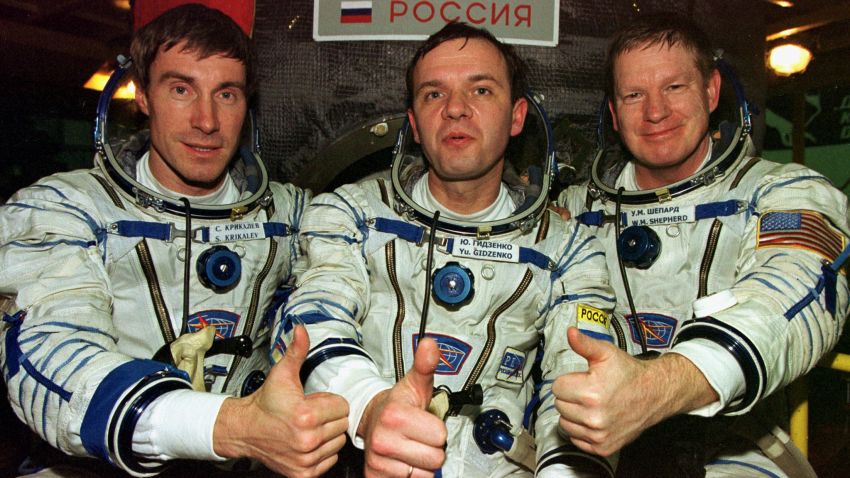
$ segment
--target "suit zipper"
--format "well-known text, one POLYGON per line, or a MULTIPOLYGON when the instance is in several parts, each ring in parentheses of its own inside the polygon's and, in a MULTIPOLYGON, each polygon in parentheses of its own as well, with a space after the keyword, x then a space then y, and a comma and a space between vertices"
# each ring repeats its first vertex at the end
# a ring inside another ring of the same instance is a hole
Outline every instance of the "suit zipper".
POLYGON ((707 284, 708 276, 716 251, 719 240, 719 236, 722 229, 722 224, 719 220, 715 219, 712 225, 703 259, 700 266, 699 279, 698 298, 701 298, 707 295, 707 284))
POLYGON ((148 284, 148 288, 163 338, 167 345, 175 340, 175 333, 167 310, 149 248, 145 238, 136 245, 136 250, 142 270, 148 284))
MULTIPOLYGON (((278 245, 274 238, 269 238, 269 250, 266 262, 261 270, 253 287, 251 300, 245 325, 242 329, 242 334, 246 334, 250 335, 254 325, 258 306, 260 291, 264 281, 271 269, 273 265, 278 245)), ((226 391, 229 384, 243 357, 236 355, 231 365, 228 370, 227 376, 221 390, 226 391)))
MULTIPOLYGON (((487 339, 484 347, 472 371, 466 381, 462 389, 464 391, 469 390, 478 380, 480 375, 492 352, 496 337, 495 328, 497 319, 509 308, 514 305, 527 288, 531 281, 533 275, 531 271, 527 269, 519 285, 512 295, 493 312, 488 323, 487 330, 487 339)), ((450 415, 455 416, 460 410, 450 410, 450 415)))
POLYGON ((397 271, 395 265, 395 244, 391 240, 385 248, 385 258, 387 265, 387 270, 391 285, 396 296, 397 312, 393 329, 393 359, 395 374, 395 382, 401 381, 405 373, 403 359, 401 330, 405 315, 405 308, 404 299, 398 282, 397 271))

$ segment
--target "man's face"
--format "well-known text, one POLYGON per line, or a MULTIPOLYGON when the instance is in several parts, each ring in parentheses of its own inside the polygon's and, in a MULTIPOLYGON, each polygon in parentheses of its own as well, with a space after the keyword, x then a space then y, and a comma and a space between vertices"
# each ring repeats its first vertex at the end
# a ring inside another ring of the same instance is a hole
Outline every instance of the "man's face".
POLYGON ((239 143, 240 133, 247 109, 247 101, 245 93, 246 73, 244 65, 238 60, 217 55, 199 59, 194 52, 184 51, 182 42, 166 52, 161 48, 149 68, 149 82, 145 91, 136 90, 136 100, 141 110, 150 117, 151 138, 150 167, 154 176, 164 187, 179 193, 195 196, 207 194, 216 190, 223 180, 225 171, 239 143))
POLYGON ((709 144, 707 133, 710 112, 717 107, 720 84, 719 72, 714 71, 707 82, 703 78, 691 53, 680 45, 668 46, 660 44, 639 46, 620 55, 614 63, 615 97, 609 101, 615 128, 636 160, 636 176, 641 187, 659 187, 688 177, 698 169, 708 150, 709 144))
POLYGON ((454 39, 441 44, 423 56, 415 67, 413 75, 413 103, 408 115, 416 141, 421 144, 432 171, 442 182, 469 181, 484 177, 500 181, 504 152, 510 137, 521 133, 528 104, 523 97, 514 104, 511 100, 511 87, 505 60, 495 46, 482 39, 454 39))

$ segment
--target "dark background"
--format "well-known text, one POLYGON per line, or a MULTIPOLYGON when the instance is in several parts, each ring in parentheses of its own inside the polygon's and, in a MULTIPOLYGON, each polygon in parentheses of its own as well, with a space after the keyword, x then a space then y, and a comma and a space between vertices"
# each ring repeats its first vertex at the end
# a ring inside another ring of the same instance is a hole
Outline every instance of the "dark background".
MULTIPOLYGON (((794 0, 789 8, 780 7, 777 0, 561 0, 559 45, 555 48, 521 46, 517 48, 530 64, 534 88, 542 93, 559 141, 558 161, 576 166, 580 178, 593 151, 597 113, 602 97, 602 65, 608 35, 640 14, 657 11, 675 11, 690 17, 706 29, 736 69, 752 101, 765 112, 769 107, 785 118, 813 109, 810 94, 832 100, 829 114, 841 118, 835 107, 850 89, 850 0, 794 0), (764 69, 767 35, 792 27, 803 29, 792 37, 812 49, 816 59, 805 74, 780 79, 764 69)), ((403 72, 415 42, 314 42, 312 38, 312 0, 257 0, 254 36, 257 41, 261 87, 257 105, 264 157, 274 178, 321 190, 328 184, 351 179, 388 165, 389 150, 361 127, 404 111, 403 72)), ((108 0, 0 0, 0 204, 16 190, 49 173, 92 166, 92 130, 98 93, 80 87, 95 70, 126 51, 133 23, 128 2, 108 0)), ((809 375, 811 417, 810 458, 822 477, 847 476, 850 429, 850 386, 848 375, 821 368, 809 375)), ((847 140, 837 139, 845 154, 830 153, 814 162, 818 145, 809 142, 803 157, 842 186, 840 178, 850 176, 847 140)), ((755 140, 767 150, 791 149, 778 140, 778 131, 766 127, 764 113, 756 119, 755 140)), ((24 440, 0 422, 0 457, 24 440)), ((813 137, 836 124, 833 118, 827 126, 812 120, 809 125, 813 137)))

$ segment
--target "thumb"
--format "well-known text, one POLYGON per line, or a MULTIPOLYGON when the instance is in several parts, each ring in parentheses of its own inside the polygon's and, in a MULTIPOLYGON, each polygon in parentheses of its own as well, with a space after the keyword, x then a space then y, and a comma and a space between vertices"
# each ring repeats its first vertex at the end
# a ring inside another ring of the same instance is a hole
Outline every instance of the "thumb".
POLYGON ((605 361, 609 356, 611 351, 606 342, 589 337, 584 334, 576 327, 569 327, 567 334, 568 342, 573 351, 585 358, 588 362, 589 368, 593 368, 594 364, 605 361))
POLYGON ((433 339, 426 338, 419 342, 415 353, 413 366, 405 377, 406 382, 415 394, 416 405, 424 409, 430 402, 433 392, 433 388, 434 374, 437 367, 440 356, 437 344, 433 339))
POLYGON ((563 207, 558 206, 554 203, 549 204, 549 209, 557 213, 563 220, 567 220, 571 218, 571 214, 569 210, 563 207))
POLYGON ((292 383, 290 384, 299 390, 303 389, 299 376, 301 367, 309 350, 310 344, 308 333, 303 325, 298 325, 294 328, 293 335, 293 339, 286 351, 283 359, 274 366, 273 369, 279 369, 278 375, 284 375, 282 379, 292 383))

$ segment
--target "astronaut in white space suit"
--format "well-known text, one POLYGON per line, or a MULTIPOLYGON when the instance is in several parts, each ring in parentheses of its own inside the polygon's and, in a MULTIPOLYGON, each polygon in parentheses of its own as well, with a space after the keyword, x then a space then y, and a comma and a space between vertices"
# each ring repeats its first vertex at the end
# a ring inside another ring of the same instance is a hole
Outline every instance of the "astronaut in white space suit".
POLYGON ((718 135, 709 135, 709 115, 718 105, 721 78, 704 34, 683 18, 652 16, 626 28, 614 38, 608 54, 609 104, 614 126, 631 156, 601 149, 592 167, 590 183, 569 188, 558 201, 602 240, 617 296, 616 319, 630 353, 662 352, 657 358, 641 361, 604 344, 571 335, 571 345, 590 361, 590 374, 565 374, 553 385, 564 428, 581 449, 607 455, 645 433, 621 454, 620 473, 628 476, 814 476, 811 467, 788 439, 782 400, 782 388, 811 369, 837 343, 848 312, 848 286, 845 262, 849 230, 847 197, 820 174, 797 164, 779 165, 753 156, 748 109, 739 86, 739 122, 722 124, 718 135))
MULTIPOLYGON (((95 169, 54 174, 16 193, 0 211, 0 294, 8 298, 2 361, 10 401, 18 416, 52 446, 77 457, 97 457, 137 477, 160 473, 168 460, 179 458, 222 462, 227 458, 252 457, 288 476, 317 476, 332 465, 345 439, 347 405, 340 396, 302 394, 297 372, 309 346, 304 331, 299 329, 296 346, 277 367, 269 368, 270 324, 267 313, 276 303, 276 290, 289 281, 299 252, 296 229, 310 195, 294 186, 271 182, 261 159, 248 148, 237 152, 252 86, 250 40, 230 18, 218 11, 194 4, 171 9, 138 31, 131 46, 139 89, 135 100, 150 120, 150 131, 123 142, 120 149, 107 141, 105 130, 110 91, 104 94, 97 124, 98 150, 95 169)), ((92 459, 68 459, 81 474, 100 475, 110 472, 92 459)))
POLYGON ((365 449, 365 476, 422 477, 426 476, 469 477, 532 476, 536 469, 569 465, 610 475, 613 465, 606 460, 580 451, 559 435, 550 385, 556 374, 586 369, 586 362, 567 349, 566 330, 574 325, 591 337, 612 341, 607 316, 614 302, 604 258, 589 231, 545 208, 555 159, 548 124, 534 97, 524 97, 524 66, 516 54, 485 31, 462 24, 450 24, 424 42, 408 67, 409 128, 400 135, 390 177, 365 180, 316 197, 303 216, 301 238, 309 264, 276 327, 276 352, 286 350, 290 331, 295 324, 307 324, 313 346, 301 371, 306 391, 329 391, 344 396, 350 404, 349 435, 357 447, 365 449), (505 157, 510 137, 526 134, 532 117, 548 131, 531 165, 521 166, 521 155, 505 157), (533 371, 539 352, 540 392, 534 393, 533 371), (434 386, 438 389, 431 413, 427 412, 434 386))

